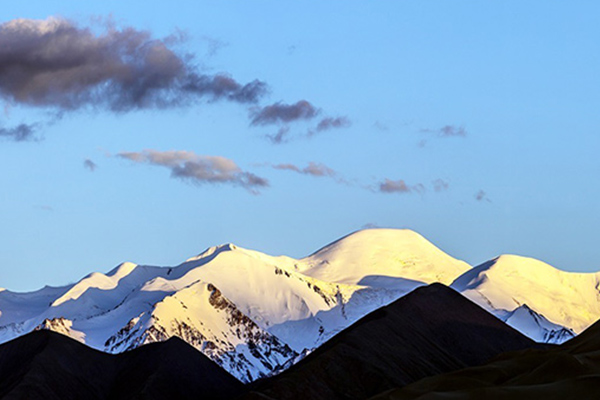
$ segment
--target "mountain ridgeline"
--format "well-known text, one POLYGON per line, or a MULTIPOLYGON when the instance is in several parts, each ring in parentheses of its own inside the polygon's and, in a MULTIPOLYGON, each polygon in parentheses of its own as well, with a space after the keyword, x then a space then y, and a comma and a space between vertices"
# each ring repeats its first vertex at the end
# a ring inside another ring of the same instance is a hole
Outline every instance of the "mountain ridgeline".
MULTIPOLYGON (((600 274, 565 273, 539 261, 517 256, 501 256, 474 268, 446 254, 417 233, 409 230, 369 229, 350 234, 301 259, 268 255, 229 244, 213 247, 177 266, 169 267, 144 266, 126 262, 107 273, 92 273, 74 284, 61 287, 46 287, 30 294, 0 290, 0 344, 39 330, 48 330, 60 333, 101 352, 115 354, 124 353, 172 338, 179 338, 244 383, 261 380, 280 373, 335 342, 338 334, 368 314, 400 299, 417 288, 438 282, 451 287, 507 324, 537 342, 562 343, 584 330, 600 317, 600 274)), ((474 364, 450 357, 443 368, 427 370, 427 374, 474 364)))

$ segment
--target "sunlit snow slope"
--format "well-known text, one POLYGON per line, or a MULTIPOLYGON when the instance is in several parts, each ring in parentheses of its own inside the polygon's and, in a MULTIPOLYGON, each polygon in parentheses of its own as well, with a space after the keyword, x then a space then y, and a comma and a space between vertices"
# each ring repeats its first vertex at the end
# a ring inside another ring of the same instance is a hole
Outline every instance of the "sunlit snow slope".
POLYGON ((307 258, 301 260, 300 269, 304 274, 330 282, 364 285, 376 287, 397 287, 405 281, 409 286, 412 281, 427 283, 439 282, 448 285, 459 275, 470 269, 470 265, 451 257, 436 247, 416 232, 409 230, 383 229, 357 231, 328 245, 307 258))
POLYGON ((530 258, 511 255, 504 255, 477 266, 457 279, 451 287, 504 320, 512 326, 536 340, 559 343, 568 339, 579 333, 600 318, 600 273, 576 273, 561 271, 541 261, 530 258))

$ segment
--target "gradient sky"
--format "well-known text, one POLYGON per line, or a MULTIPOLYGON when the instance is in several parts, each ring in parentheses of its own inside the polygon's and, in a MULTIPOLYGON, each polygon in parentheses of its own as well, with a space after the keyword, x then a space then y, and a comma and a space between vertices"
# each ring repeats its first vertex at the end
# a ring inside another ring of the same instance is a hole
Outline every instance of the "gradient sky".
POLYGON ((229 242, 268 253, 302 257, 351 231, 371 226, 414 229, 448 253, 474 265, 503 253, 531 256, 568 271, 599 270, 600 172, 600 48, 600 4, 593 1, 319 1, 285 2, 264 1, 94 2, 40 0, 14 3, 0 10, 0 99, 4 107, 0 119, 0 285, 14 291, 70 283, 93 271, 108 271, 122 261, 173 266, 213 245, 229 242), (67 36, 55 36, 57 23, 67 36), (97 62, 112 67, 98 71, 97 62))

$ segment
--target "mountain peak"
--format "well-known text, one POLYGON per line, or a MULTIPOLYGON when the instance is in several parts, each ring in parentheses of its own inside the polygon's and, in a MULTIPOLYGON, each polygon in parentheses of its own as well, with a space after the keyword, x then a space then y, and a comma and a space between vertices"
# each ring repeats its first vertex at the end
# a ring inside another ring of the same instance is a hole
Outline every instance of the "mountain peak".
POLYGON ((419 283, 427 283, 440 282, 447 284, 451 283, 456 277, 470 269, 469 265, 448 255, 416 232, 406 229, 367 229, 354 232, 322 248, 305 259, 301 260, 303 264, 301 272, 322 280, 355 285, 363 285, 374 280, 385 279, 387 285, 391 283, 389 278, 401 278, 419 283))
POLYGON ((412 230, 408 229, 371 228, 355 231, 336 240, 313 253, 309 257, 339 246, 352 246, 359 245, 362 247, 378 243, 382 244, 395 241, 404 243, 417 242, 421 241, 428 242, 423 236, 412 230))
POLYGON ((137 264, 130 262, 127 261, 120 264, 107 273, 106 275, 112 277, 116 277, 120 278, 128 275, 135 270, 138 266, 137 264))
POLYGON ((562 271, 542 261, 527 257, 512 255, 503 255, 476 266, 456 279, 450 286, 494 313, 503 313, 512 311, 525 304, 534 312, 542 315, 555 325, 571 328, 575 332, 580 332, 596 320, 600 315, 599 293, 600 279, 598 273, 579 273, 562 271))
POLYGON ((186 262, 191 262, 200 260, 205 259, 209 260, 215 257, 219 254, 223 252, 232 251, 238 250, 238 246, 232 243, 226 243, 219 245, 210 247, 205 250, 199 254, 186 260, 186 262))

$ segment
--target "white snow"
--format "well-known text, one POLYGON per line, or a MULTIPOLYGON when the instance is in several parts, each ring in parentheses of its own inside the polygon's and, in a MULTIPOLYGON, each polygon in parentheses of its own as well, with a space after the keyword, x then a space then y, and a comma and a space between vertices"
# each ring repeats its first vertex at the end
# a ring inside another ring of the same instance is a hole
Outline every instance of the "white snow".
POLYGON ((458 276, 471 268, 467 263, 455 259, 443 252, 416 232, 410 230, 386 229, 368 229, 353 233, 323 248, 307 258, 300 260, 299 270, 305 274, 325 281, 379 287, 392 287, 406 280, 427 283, 440 282, 448 285, 458 276))
POLYGON ((561 271, 539 260, 513 255, 503 255, 474 268, 456 279, 451 286, 467 297, 498 316, 514 310, 526 304, 530 309, 543 316, 552 323, 579 333, 600 318, 600 310, 599 273, 577 273, 561 271))
POLYGON ((524 304, 507 314, 503 319, 506 323, 537 342, 554 343, 559 344, 574 337, 575 333, 571 330, 548 321, 544 316, 537 313, 524 304))

